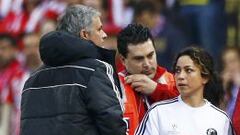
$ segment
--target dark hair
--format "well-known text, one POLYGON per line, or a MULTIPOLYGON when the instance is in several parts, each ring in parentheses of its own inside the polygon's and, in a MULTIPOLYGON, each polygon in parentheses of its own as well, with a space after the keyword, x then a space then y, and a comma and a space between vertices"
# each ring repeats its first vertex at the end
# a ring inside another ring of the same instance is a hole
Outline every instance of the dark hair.
POLYGON ((4 40, 8 42, 9 42, 12 47, 17 47, 17 43, 16 39, 12 36, 8 34, 0 34, 0 41, 4 40))
POLYGON ((203 77, 209 79, 206 85, 205 85, 203 94, 204 98, 205 98, 213 104, 217 106, 219 106, 221 101, 222 101, 223 95, 223 89, 220 80, 220 78, 218 77, 214 68, 214 63, 212 58, 208 52, 201 48, 191 46, 193 47, 188 47, 181 51, 177 56, 174 62, 173 67, 174 72, 175 70, 176 64, 178 59, 182 56, 188 56, 193 60, 194 64, 198 65, 200 68, 202 78, 203 77))
POLYGON ((134 45, 145 42, 146 41, 150 38, 154 45, 153 37, 152 36, 149 29, 148 28, 143 26, 139 24, 130 24, 120 32, 117 37, 117 48, 119 53, 124 57, 126 57, 128 52, 127 48, 128 48, 129 45, 134 45))

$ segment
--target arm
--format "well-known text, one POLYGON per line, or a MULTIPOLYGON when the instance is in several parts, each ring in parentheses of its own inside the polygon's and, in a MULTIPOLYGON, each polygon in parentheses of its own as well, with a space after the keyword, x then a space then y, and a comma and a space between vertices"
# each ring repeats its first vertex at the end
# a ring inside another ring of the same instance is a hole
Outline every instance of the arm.
POLYGON ((164 84, 154 81, 145 75, 143 74, 134 74, 136 75, 131 75, 126 77, 126 82, 132 85, 130 86, 136 91, 146 95, 148 94, 152 104, 153 103, 162 100, 173 98, 179 95, 179 93, 176 88, 175 83, 175 82, 172 75, 168 74, 169 76, 169 78, 167 78, 167 84, 164 84))
POLYGON ((180 94, 179 93, 176 87, 169 87, 168 84, 162 84, 158 83, 156 88, 153 93, 149 96, 152 103, 162 100, 164 100, 176 97, 180 94))
POLYGON ((111 74, 106 74, 102 69, 98 68, 96 70, 91 77, 89 81, 87 91, 86 98, 87 104, 87 108, 94 119, 96 127, 97 127, 101 135, 125 135, 126 133, 126 125, 124 121, 123 120, 123 114, 118 96, 119 96, 113 81, 112 76, 111 74))
POLYGON ((154 92, 150 95, 150 99, 152 103, 157 101, 164 100, 168 99, 173 98, 179 95, 179 93, 176 87, 176 84, 174 78, 172 74, 168 72, 166 72, 157 80, 155 80, 159 83, 158 84, 154 92))

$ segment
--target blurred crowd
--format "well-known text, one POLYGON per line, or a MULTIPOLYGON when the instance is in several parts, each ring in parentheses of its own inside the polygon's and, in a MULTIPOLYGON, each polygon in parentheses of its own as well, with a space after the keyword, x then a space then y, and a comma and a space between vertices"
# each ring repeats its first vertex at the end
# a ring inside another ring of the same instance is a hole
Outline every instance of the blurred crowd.
POLYGON ((239 26, 240 22, 240 0, 142 0, 0 0, 0 135, 19 135, 19 130, 20 108, 21 91, 25 81, 30 75, 35 70, 42 64, 39 53, 39 41, 41 36, 55 29, 58 17, 63 13, 67 6, 74 4, 82 4, 94 7, 102 13, 103 30, 107 33, 108 37, 104 43, 105 48, 116 49, 116 36, 120 30, 130 23, 139 23, 150 28, 151 32, 154 37, 156 44, 158 63, 170 71, 175 54, 181 49, 190 45, 200 46, 208 50, 215 60, 217 70, 219 75, 222 79, 222 83, 224 91, 224 96, 220 107, 228 113, 230 117, 233 115, 234 107, 239 93, 240 83, 240 51, 239 47, 240 41, 240 30, 239 26))

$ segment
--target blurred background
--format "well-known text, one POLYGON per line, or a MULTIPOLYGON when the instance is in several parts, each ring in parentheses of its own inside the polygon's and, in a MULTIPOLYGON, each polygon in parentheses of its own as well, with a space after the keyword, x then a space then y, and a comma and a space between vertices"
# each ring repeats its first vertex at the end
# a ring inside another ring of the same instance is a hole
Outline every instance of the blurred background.
POLYGON ((67 6, 74 4, 82 4, 94 7, 102 13, 103 30, 109 35, 104 44, 105 48, 116 49, 116 36, 120 30, 130 23, 140 23, 150 28, 155 40, 155 44, 157 52, 158 62, 161 66, 166 67, 169 71, 173 71, 171 67, 175 54, 183 48, 192 45, 200 46, 204 48, 211 54, 215 61, 217 70, 219 75, 222 79, 223 86, 225 94, 220 107, 227 112, 231 116, 233 112, 237 94, 239 90, 240 82, 240 53, 239 49, 240 43, 240 0, 146 0, 0 0, 0 135, 19 135, 20 105, 21 91, 25 81, 33 71, 37 69, 42 63, 38 52, 39 46, 39 41, 42 35, 54 30, 56 26, 58 17, 63 13, 67 6))

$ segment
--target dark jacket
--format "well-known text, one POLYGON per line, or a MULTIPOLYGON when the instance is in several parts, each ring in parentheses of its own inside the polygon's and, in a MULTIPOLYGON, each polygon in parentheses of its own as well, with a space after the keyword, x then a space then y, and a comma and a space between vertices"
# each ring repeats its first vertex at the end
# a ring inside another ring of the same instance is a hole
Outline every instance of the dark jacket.
POLYGON ((99 54, 97 47, 90 42, 82 40, 79 38, 63 32, 56 32, 56 31, 48 34, 41 38, 40 45, 40 51, 41 57, 45 65, 32 74, 25 84, 22 95, 21 110, 21 135, 125 135, 126 126, 122 118, 122 109, 120 105, 120 99, 118 90, 114 83, 112 75, 113 73, 113 69, 108 63, 98 60, 99 54))
MULTIPOLYGON (((116 50, 110 50, 103 48, 97 47, 99 54, 98 59, 106 62, 110 64, 111 64, 111 67, 112 65, 114 71, 113 75, 115 83, 118 87, 119 88, 120 88, 120 84, 118 76, 115 58, 116 54, 116 50)), ((121 96, 122 98, 122 95, 121 91, 119 91, 121 96)))

